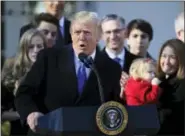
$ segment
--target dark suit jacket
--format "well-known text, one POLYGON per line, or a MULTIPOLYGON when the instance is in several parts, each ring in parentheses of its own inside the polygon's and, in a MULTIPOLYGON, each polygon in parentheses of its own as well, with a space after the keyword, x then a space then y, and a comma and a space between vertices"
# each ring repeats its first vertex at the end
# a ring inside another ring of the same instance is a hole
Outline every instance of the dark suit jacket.
POLYGON ((71 44, 72 42, 70 31, 70 28, 71 22, 65 18, 64 21, 64 44, 67 45, 71 44))
POLYGON ((159 108, 159 115, 161 123, 161 127, 158 133, 160 135, 184 135, 184 118, 185 114, 184 113, 185 95, 185 78, 180 80, 176 79, 175 76, 171 76, 167 79, 166 79, 161 80, 163 81, 160 85, 163 91, 161 96, 159 99, 158 110, 159 108))
MULTIPOLYGON (((68 48, 60 49, 51 48, 49 49, 45 49, 40 52, 36 61, 27 75, 25 79, 21 84, 19 88, 15 99, 15 103, 17 110, 21 117, 22 121, 26 121, 27 116, 31 113, 37 111, 44 113, 47 113, 56 109, 60 107, 67 106, 93 106, 101 104, 100 97, 98 89, 97 78, 92 70, 87 81, 84 88, 83 93, 79 97, 77 87, 77 80, 74 62, 73 50, 68 48)), ((100 77, 102 81, 103 89, 104 89, 105 101, 115 100, 116 101, 120 101, 119 97, 120 89, 119 81, 121 76, 121 69, 119 65, 115 62, 107 57, 97 50, 95 58, 95 64, 99 73, 100 77)))
POLYGON ((72 42, 70 31, 70 28, 71 22, 65 18, 64 19, 64 36, 62 36, 62 34, 60 30, 58 30, 58 38, 56 39, 56 43, 54 47, 59 48, 63 47, 64 46, 70 45, 72 42))
MULTIPOLYGON (((134 59, 139 58, 139 57, 132 54, 125 48, 124 47, 125 51, 125 56, 124 61, 125 59, 124 66, 122 68, 123 71, 127 73, 129 73, 129 69, 131 64, 134 59)), ((105 47, 102 52, 108 57, 109 57, 105 50, 105 47)))
MULTIPOLYGON (((58 33, 55 46, 58 48, 64 47, 62 46, 65 45, 71 44, 72 40, 71 39, 70 30, 69 32, 71 22, 65 18, 64 21, 64 38, 62 35, 60 30, 58 28, 58 33)), ((30 29, 33 28, 33 25, 30 23, 26 25, 22 27, 21 26, 20 33, 20 39, 21 37, 24 33, 25 32, 30 29)))

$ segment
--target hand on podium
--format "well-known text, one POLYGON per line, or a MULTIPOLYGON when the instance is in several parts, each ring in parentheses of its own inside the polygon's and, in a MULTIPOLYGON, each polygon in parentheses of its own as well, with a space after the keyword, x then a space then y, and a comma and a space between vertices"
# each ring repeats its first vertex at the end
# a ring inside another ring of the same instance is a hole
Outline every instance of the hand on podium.
POLYGON ((38 124, 38 118, 42 116, 44 116, 44 114, 39 112, 33 112, 29 114, 27 118, 27 123, 32 131, 35 132, 36 131, 36 127, 38 124))

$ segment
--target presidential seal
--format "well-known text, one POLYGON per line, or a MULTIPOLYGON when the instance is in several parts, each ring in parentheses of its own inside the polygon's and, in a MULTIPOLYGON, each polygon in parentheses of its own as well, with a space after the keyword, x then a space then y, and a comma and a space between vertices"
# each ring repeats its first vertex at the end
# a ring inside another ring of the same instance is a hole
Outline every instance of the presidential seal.
POLYGON ((105 134, 110 136, 115 135, 117 135, 123 132, 127 125, 128 121, 128 113, 125 107, 120 103, 114 101, 110 101, 101 105, 98 110, 96 114, 96 123, 100 131, 105 134))

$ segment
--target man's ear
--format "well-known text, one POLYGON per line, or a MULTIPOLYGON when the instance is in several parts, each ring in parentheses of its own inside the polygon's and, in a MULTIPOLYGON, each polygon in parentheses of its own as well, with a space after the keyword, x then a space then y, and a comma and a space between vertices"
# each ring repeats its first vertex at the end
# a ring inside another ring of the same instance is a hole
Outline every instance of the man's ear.
MULTIPOLYGON (((127 45, 131 45, 130 44, 129 38, 126 38, 125 40, 127 44, 127 45)), ((130 47, 129 46, 129 48, 130 48, 130 47)))
POLYGON ((177 31, 176 34, 177 39, 180 39, 181 35, 181 31, 177 31))
POLYGON ((97 44, 102 38, 102 32, 99 30, 98 29, 96 40, 97 38, 97 44))
POLYGON ((72 36, 72 24, 73 26, 72 22, 69 28, 69 32, 72 36))
POLYGON ((123 31, 123 38, 126 39, 127 37, 127 29, 126 27, 123 31))

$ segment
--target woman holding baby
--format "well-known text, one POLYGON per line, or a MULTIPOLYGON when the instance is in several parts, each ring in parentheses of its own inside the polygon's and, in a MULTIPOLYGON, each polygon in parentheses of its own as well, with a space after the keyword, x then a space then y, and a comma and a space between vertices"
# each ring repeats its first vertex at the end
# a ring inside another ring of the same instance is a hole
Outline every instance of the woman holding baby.
POLYGON ((160 50, 157 65, 152 60, 146 59, 139 59, 134 61, 130 68, 129 74, 128 78, 123 75, 121 81, 123 90, 121 92, 120 97, 125 101, 127 105, 141 105, 153 103, 157 104, 159 116, 161 127, 157 135, 184 135, 184 111, 185 89, 185 47, 184 43, 177 39, 170 39, 163 44, 160 50))

